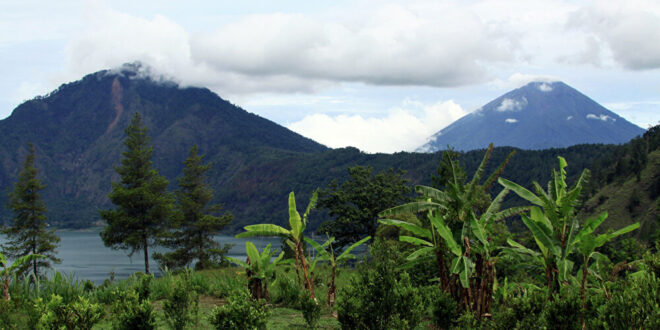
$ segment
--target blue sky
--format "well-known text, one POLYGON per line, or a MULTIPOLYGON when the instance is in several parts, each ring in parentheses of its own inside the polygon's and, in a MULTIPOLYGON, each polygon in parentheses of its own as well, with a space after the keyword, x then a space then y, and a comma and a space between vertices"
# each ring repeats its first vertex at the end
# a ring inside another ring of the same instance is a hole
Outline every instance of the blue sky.
POLYGON ((392 152, 415 149, 434 133, 501 94, 533 80, 562 80, 642 128, 660 123, 660 4, 656 1, 399 1, 61 1, 56 2, 0 0, 0 118, 7 117, 18 104, 91 72, 116 67, 126 62, 141 61, 155 73, 186 86, 205 86, 231 102, 332 147, 352 145, 369 152, 392 152))

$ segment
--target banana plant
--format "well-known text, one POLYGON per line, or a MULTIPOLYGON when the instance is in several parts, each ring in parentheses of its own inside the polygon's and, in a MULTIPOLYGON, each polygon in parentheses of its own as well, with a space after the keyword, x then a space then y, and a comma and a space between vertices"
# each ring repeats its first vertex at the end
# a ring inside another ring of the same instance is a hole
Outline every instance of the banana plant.
POLYGON ((532 234, 540 252, 529 249, 512 240, 507 241, 517 253, 530 256, 544 266, 548 288, 553 292, 557 293, 561 284, 569 282, 574 263, 568 258, 577 248, 587 258, 594 250, 613 238, 638 228, 640 224, 633 224, 610 234, 604 234, 594 237, 594 231, 608 217, 606 212, 594 218, 587 220, 581 229, 577 219, 575 207, 578 203, 581 191, 589 176, 589 171, 585 169, 574 186, 569 189, 566 183, 566 160, 559 156, 559 171, 553 170, 553 176, 545 192, 537 182, 533 183, 536 194, 521 186, 508 180, 501 178, 497 181, 507 189, 511 190, 534 205, 530 210, 529 215, 524 214, 520 217, 532 234))
POLYGON ((3 267, 3 275, 5 279, 3 290, 5 300, 9 301, 11 299, 9 291, 11 274, 24 265, 33 261, 39 259, 45 258, 45 256, 38 254, 32 254, 16 259, 9 267, 6 257, 0 252, 0 262, 3 267))
POLYGON ((228 260, 234 263, 246 268, 246 273, 248 277, 248 286, 253 297, 253 298, 258 299, 264 298, 269 300, 268 281, 274 278, 276 266, 281 262, 284 256, 284 252, 282 252, 271 262, 272 257, 275 255, 276 251, 271 251, 271 245, 269 244, 259 253, 255 245, 251 242, 247 240, 246 245, 246 250, 248 257, 247 263, 231 257, 227 257, 228 260))
POLYGON ((421 258, 435 258, 441 287, 450 294, 466 309, 475 311, 479 317, 489 312, 491 307, 495 260, 492 255, 497 246, 492 246, 489 239, 492 223, 525 211, 529 208, 513 208, 499 211, 501 203, 509 189, 504 189, 491 202, 485 191, 498 177, 509 158, 492 174, 487 178, 484 184, 480 184, 492 149, 492 143, 470 182, 466 184, 460 178, 456 162, 450 160, 447 164, 451 177, 444 190, 423 186, 416 186, 415 191, 421 195, 418 201, 391 208, 380 213, 380 223, 398 227, 408 233, 399 236, 400 241, 412 244, 419 248, 408 256, 407 260, 413 262, 421 258), (394 218, 406 214, 415 214, 425 212, 430 224, 428 228, 409 221, 402 221, 394 218))
POLYGON ((335 257, 334 251, 331 244, 336 240, 332 237, 328 239, 322 244, 305 237, 305 241, 317 251, 318 257, 312 262, 312 266, 310 268, 312 272, 318 262, 323 261, 329 262, 331 269, 331 276, 328 288, 327 299, 331 308, 333 306, 336 298, 336 284, 335 286, 336 270, 337 266, 355 257, 354 255, 350 254, 352 250, 368 241, 372 237, 368 236, 346 248, 339 256, 335 257))
POLYGON ((304 214, 302 218, 297 210, 294 192, 290 192, 288 201, 289 221, 289 229, 273 224, 256 224, 243 227, 246 231, 235 236, 237 238, 242 238, 264 236, 275 236, 285 238, 285 243, 291 248, 294 253, 294 258, 299 281, 301 272, 302 272, 305 288, 313 299, 315 299, 313 281, 309 272, 305 249, 303 245, 304 239, 304 231, 306 227, 309 213, 315 207, 318 196, 317 191, 314 191, 304 214))

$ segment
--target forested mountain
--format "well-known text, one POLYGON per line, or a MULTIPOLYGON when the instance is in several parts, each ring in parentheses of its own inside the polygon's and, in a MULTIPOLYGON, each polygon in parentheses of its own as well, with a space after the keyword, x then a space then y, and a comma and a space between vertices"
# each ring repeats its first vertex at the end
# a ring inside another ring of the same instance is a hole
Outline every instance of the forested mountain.
POLYGON ((619 144, 627 142, 636 136, 642 134, 644 130, 605 108, 580 92, 561 82, 532 82, 497 98, 475 111, 459 119, 431 137, 425 145, 420 147, 418 151, 431 152, 443 149, 448 145, 458 150, 468 150, 479 149, 491 142, 500 146, 510 146, 525 149, 542 149, 562 147, 587 143, 619 144))
MULTIPOLYGON (((154 167, 170 181, 170 190, 174 189, 190 147, 197 143, 200 152, 213 165, 209 173, 209 183, 215 191, 216 202, 225 203, 225 208, 234 214, 233 231, 249 223, 285 223, 287 219, 287 194, 294 190, 301 206, 305 205, 313 189, 325 187, 333 178, 342 181, 348 177, 347 168, 357 165, 371 166, 377 171, 389 168, 404 169, 410 184, 429 184, 440 162, 442 153, 366 154, 354 148, 330 149, 265 119, 240 109, 204 88, 180 88, 174 83, 157 81, 139 74, 139 68, 129 66, 117 71, 103 71, 88 75, 79 81, 63 85, 48 95, 25 102, 15 109, 11 116, 0 122, 0 153, 2 160, 0 171, 0 190, 9 192, 27 152, 28 141, 33 141, 36 151, 36 164, 40 171, 40 177, 47 186, 43 193, 51 225, 59 227, 86 227, 101 224, 97 209, 112 207, 107 197, 112 181, 119 179, 113 168, 119 165, 125 128, 136 111, 140 113, 152 139, 154 150, 154 167)), ((559 154, 568 160, 568 181, 572 182, 584 168, 591 167, 597 158, 602 164, 622 147, 596 144, 543 150, 518 150, 502 175, 528 188, 534 179, 543 184, 548 181, 559 154)), ((460 154, 459 160, 470 174, 476 169, 483 156, 483 149, 460 154)), ((490 165, 497 166, 513 148, 495 148, 490 165)), ((315 228, 324 218, 323 213, 315 211, 310 228, 315 228)), ((4 207, 1 214, 4 221, 10 220, 11 214, 4 207)), ((0 203, 6 204, 7 192, 0 195, 0 203)))

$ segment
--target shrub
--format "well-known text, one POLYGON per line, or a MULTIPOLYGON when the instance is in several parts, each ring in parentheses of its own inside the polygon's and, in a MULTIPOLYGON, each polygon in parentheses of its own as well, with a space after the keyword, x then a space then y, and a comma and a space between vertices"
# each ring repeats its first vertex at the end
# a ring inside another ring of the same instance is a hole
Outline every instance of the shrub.
POLYGON ((411 285, 409 276, 404 272, 397 281, 391 264, 384 262, 377 264, 376 269, 367 269, 360 272, 357 278, 353 279, 349 285, 339 291, 337 305, 338 319, 343 329, 370 329, 413 328, 420 322, 423 311, 423 300, 419 290, 411 285))
POLYGON ((439 288, 436 285, 430 292, 434 293, 430 302, 431 306, 433 323, 440 328, 444 329, 448 329, 458 317, 458 305, 450 295, 439 288))
POLYGON ((498 307, 493 316, 493 320, 494 328, 499 329, 530 329, 542 327, 541 321, 541 313, 543 312, 544 306, 547 300, 545 292, 538 290, 522 291, 519 295, 514 296, 507 300, 507 306, 502 305, 498 307))
POLYGON ((300 308, 301 299, 305 294, 300 286, 295 279, 290 277, 285 274, 281 274, 274 283, 273 302, 279 304, 289 307, 294 308, 300 308))
POLYGON ((541 316, 548 329, 560 329, 564 330, 575 329, 581 329, 581 301, 579 293, 580 289, 577 287, 568 287, 566 292, 561 295, 554 295, 554 299, 549 299, 546 303, 541 314, 541 316))
POLYGON ((217 329, 265 329, 266 325, 266 321, 270 313, 262 300, 256 301, 252 300, 248 292, 244 290, 232 294, 228 299, 228 303, 221 307, 216 307, 212 310, 209 322, 217 329))
POLYGON ((140 299, 140 295, 134 290, 124 290, 126 291, 115 290, 114 295, 114 302, 111 307, 113 315, 112 329, 124 330, 135 329, 155 329, 155 318, 150 300, 147 298, 140 299))
POLYGON ((300 308, 302 311, 303 316, 307 324, 310 329, 315 329, 317 325, 320 318, 321 312, 321 307, 319 303, 306 293, 303 293, 300 299, 300 308))
POLYGON ((660 282, 654 274, 643 273, 635 278, 631 278, 627 283, 621 282, 613 288, 610 299, 599 310, 599 320, 613 329, 621 329, 625 328, 632 329, 660 329, 660 282))
POLYGON ((89 329, 102 318, 104 314, 104 310, 101 305, 90 303, 88 299, 80 296, 74 301, 67 304, 61 296, 53 294, 45 304, 42 298, 37 299, 36 308, 41 311, 41 316, 37 325, 37 329, 89 329))
POLYGON ((163 311, 167 321, 170 326, 175 329, 184 329, 186 325, 196 323, 199 307, 198 309, 199 298, 192 284, 191 272, 189 271, 181 275, 181 277, 176 282, 169 295, 163 304, 163 311))

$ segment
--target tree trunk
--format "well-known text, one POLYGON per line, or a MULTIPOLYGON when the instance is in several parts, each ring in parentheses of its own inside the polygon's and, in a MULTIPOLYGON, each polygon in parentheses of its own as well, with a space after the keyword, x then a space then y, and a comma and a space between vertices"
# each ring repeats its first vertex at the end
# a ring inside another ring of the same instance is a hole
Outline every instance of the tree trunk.
POLYGON ((305 257, 304 252, 302 249, 302 244, 299 242, 297 246, 299 256, 305 281, 305 285, 310 295, 310 297, 316 301, 314 290, 314 288, 311 282, 311 279, 309 275, 305 257))
POLYGON ((330 307, 333 307, 336 297, 336 287, 335 283, 336 269, 336 265, 333 265, 331 269, 331 281, 329 286, 327 295, 328 301, 330 307))
POLYGON ((144 238, 144 251, 145 269, 145 274, 150 275, 149 262, 148 243, 146 238, 144 238))
POLYGON ((582 329, 586 329, 586 325, 584 317, 584 311, 586 308, 586 284, 587 270, 588 272, 587 266, 588 260, 585 260, 583 267, 583 271, 581 283, 581 296, 582 304, 581 309, 582 307, 581 319, 582 329))
POLYGON ((6 300, 9 301, 10 299, 9 287, 10 281, 9 275, 7 272, 5 279, 4 294, 6 300))
POLYGON ((440 249, 436 249, 436 261, 438 274, 440 279, 441 287, 446 293, 451 293, 449 285, 449 276, 445 262, 444 257, 443 251, 440 249))

